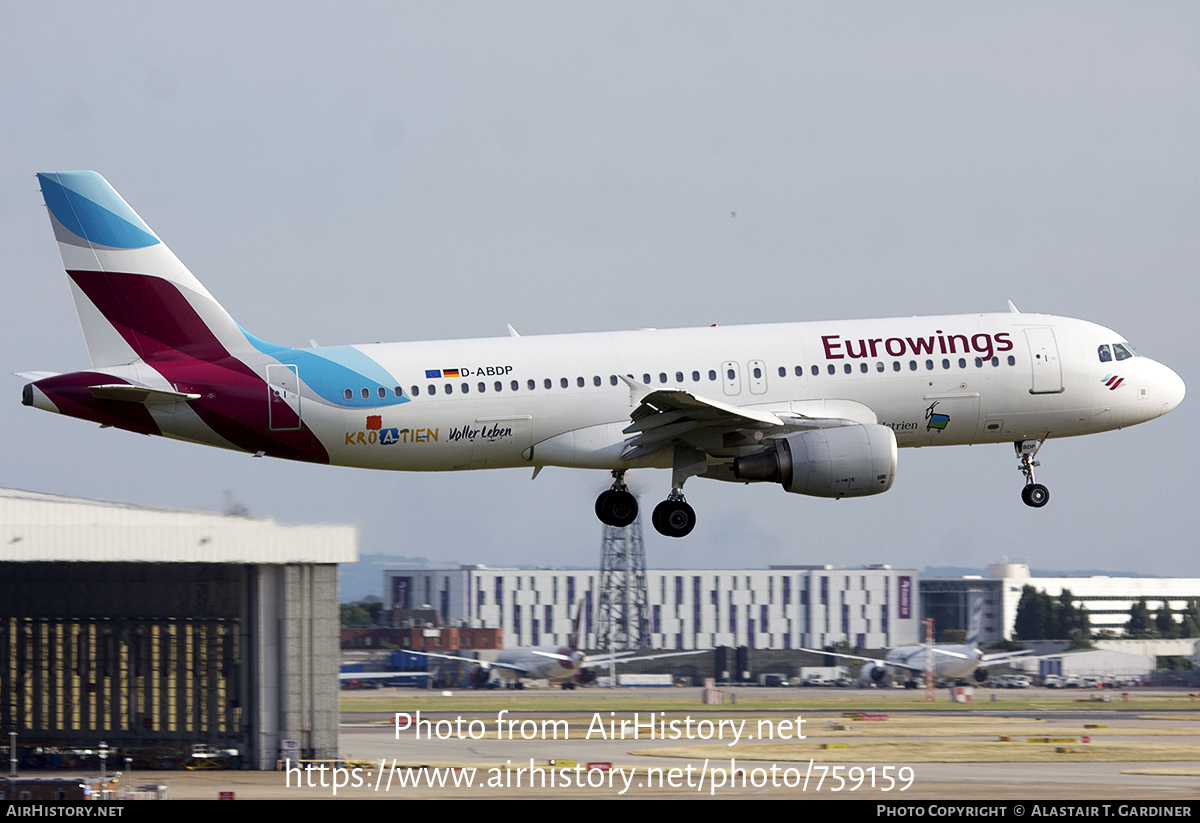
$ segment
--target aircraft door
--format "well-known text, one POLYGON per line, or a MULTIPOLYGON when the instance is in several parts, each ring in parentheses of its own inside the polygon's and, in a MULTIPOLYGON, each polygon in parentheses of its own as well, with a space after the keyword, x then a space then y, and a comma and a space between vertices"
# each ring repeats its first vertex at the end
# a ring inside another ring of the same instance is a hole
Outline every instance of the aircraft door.
POLYGON ((740 394, 741 390, 741 384, 740 371, 738 363, 734 361, 727 361, 721 364, 721 374, 723 382, 723 388, 725 396, 735 396, 740 394))
POLYGON ((767 390, 767 382, 766 367, 764 362, 760 360, 752 360, 747 363, 748 381, 750 392, 753 394, 765 394, 767 390))
POLYGON ((1048 327, 1026 329, 1025 332, 1030 349, 1032 369, 1032 382, 1031 393, 1040 394, 1061 393, 1064 389, 1062 382, 1062 370, 1053 329, 1048 327))
POLYGON ((268 398, 268 430, 277 431, 298 430, 301 426, 298 368, 294 365, 276 364, 267 366, 268 398))

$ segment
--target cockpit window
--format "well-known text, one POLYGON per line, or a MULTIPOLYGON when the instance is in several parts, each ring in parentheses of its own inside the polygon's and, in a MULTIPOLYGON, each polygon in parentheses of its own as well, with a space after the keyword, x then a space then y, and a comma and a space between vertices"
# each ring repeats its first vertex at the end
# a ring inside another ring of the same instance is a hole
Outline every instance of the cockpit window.
POLYGON ((1119 361, 1136 356, 1129 344, 1117 343, 1113 345, 1116 360, 1119 361))
POLYGON ((1103 344, 1098 347, 1098 355, 1100 362, 1111 362, 1112 357, 1109 345, 1103 344))

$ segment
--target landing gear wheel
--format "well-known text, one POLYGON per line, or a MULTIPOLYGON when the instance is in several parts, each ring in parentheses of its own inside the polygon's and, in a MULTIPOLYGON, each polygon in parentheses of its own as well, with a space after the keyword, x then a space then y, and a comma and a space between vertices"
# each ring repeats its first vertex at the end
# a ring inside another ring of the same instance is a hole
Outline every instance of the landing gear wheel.
POLYGON ((637 517, 638 511, 638 502, 632 493, 622 490, 607 490, 599 495, 596 501, 595 510, 598 518, 607 525, 618 527, 624 527, 632 524, 637 517))
POLYGON ((668 499, 657 505, 652 513, 652 522, 656 530, 665 536, 678 538, 686 536, 694 529, 696 522, 696 516, 693 508, 684 501, 668 499))
POLYGON ((606 490, 597 497, 595 504, 595 512, 597 517, 603 523, 608 524, 608 517, 607 513, 611 497, 615 492, 611 490, 606 490))
POLYGON ((1035 508, 1040 508, 1045 506, 1049 500, 1049 492, 1046 486, 1036 483, 1025 486, 1021 493, 1022 500, 1028 506, 1035 508))

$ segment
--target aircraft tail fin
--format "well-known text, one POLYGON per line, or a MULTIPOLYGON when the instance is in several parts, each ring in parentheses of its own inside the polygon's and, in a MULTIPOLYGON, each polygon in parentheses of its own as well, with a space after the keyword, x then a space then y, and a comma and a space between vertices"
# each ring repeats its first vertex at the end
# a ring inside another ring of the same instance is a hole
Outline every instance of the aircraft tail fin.
POLYGON ((972 607, 966 640, 968 646, 973 648, 977 647, 982 633, 982 615, 984 602, 982 597, 977 597, 972 607))
POLYGON ((38 177, 94 368, 135 362, 189 358, 211 360, 253 347, 247 335, 194 276, 102 176, 92 171, 39 172, 38 177))
POLYGON ((580 645, 584 638, 583 631, 584 603, 584 599, 580 598, 576 605, 576 611, 573 623, 572 631, 568 639, 568 646, 573 651, 579 650, 580 645))

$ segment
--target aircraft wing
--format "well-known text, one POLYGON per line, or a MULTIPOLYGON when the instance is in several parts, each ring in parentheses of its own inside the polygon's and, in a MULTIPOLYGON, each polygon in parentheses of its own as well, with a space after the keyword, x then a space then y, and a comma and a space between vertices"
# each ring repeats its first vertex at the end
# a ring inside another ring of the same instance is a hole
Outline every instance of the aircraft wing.
POLYGON ((791 411, 774 411, 738 406, 696 394, 681 388, 653 389, 627 376, 621 376, 639 404, 630 415, 632 423, 622 431, 630 436, 621 457, 630 460, 651 455, 673 445, 682 444, 705 453, 726 449, 733 445, 756 445, 763 435, 865 423, 877 424, 876 414, 862 403, 846 400, 817 400, 791 403, 791 411), (742 431, 746 443, 730 444, 730 436, 742 431))
POLYGON ((641 656, 635 656, 637 652, 626 652, 588 657, 582 665, 582 668, 591 668, 608 665, 612 663, 619 663, 636 662, 676 657, 699 655, 713 650, 710 649, 698 650, 641 656))
POLYGON ((445 654, 409 650, 405 649, 406 653, 427 657, 447 660, 462 663, 467 663, 478 666, 485 670, 493 668, 504 669, 525 675, 534 674, 535 670, 530 667, 512 663, 480 660, 445 654))
POLYGON ((831 656, 839 658, 879 664, 894 665, 882 659, 828 651, 806 648, 799 648, 796 650, 824 656, 831 656))
MULTIPOLYGON (((1032 654, 1032 650, 1015 651, 1005 652, 987 655, 983 655, 981 659, 981 663, 987 663, 1011 658, 1021 656, 1027 656, 1032 654)), ((1027 657, 1026 659, 1036 660, 1037 659, 1045 659, 1042 657, 1027 657)), ((1060 656, 1061 652, 1059 655, 1052 656, 1060 656)))
POLYGON ((645 385, 626 377, 621 378, 638 394, 642 394, 639 405, 631 414, 632 424, 624 429, 624 433, 635 435, 628 440, 622 458, 633 459, 655 453, 677 441, 681 441, 703 448, 703 434, 748 428, 758 429, 785 426, 785 421, 773 413, 739 407, 699 396, 683 389, 671 388, 648 391, 645 385))

